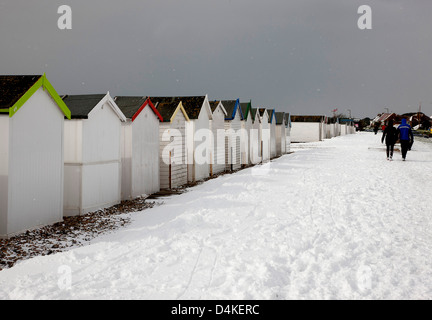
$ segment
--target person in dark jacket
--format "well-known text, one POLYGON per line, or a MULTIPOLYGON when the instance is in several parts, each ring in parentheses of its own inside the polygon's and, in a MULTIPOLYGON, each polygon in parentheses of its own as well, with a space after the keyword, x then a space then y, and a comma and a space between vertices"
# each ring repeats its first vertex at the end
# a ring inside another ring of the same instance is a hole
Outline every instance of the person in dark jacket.
POLYGON ((388 160, 392 160, 394 150, 394 146, 398 138, 398 132, 396 128, 395 128, 393 124, 393 120, 389 120, 388 124, 383 132, 382 138, 381 140, 383 144, 385 138, 386 144, 387 161, 388 160))
POLYGON ((402 119, 402 121, 401 125, 397 129, 400 142, 401 146, 402 157, 403 161, 405 161, 408 150, 410 150, 412 145, 414 141, 414 138, 411 127, 407 122, 406 119, 402 119))
POLYGON ((374 127, 374 131, 375 135, 376 135, 379 129, 379 123, 375 123, 374 127))

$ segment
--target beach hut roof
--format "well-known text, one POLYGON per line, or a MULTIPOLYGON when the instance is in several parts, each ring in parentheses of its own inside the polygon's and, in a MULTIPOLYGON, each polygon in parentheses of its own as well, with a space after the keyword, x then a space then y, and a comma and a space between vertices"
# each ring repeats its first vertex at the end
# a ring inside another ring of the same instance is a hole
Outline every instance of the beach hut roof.
POLYGON ((251 108, 250 110, 253 122, 254 121, 255 121, 257 113, 259 114, 258 109, 256 108, 251 108))
POLYGON ((285 119, 286 126, 291 128, 292 127, 291 118, 291 114, 289 113, 285 113, 286 121, 285 119))
POLYGON ((88 119, 88 117, 91 112, 98 104, 107 102, 113 110, 117 115, 121 121, 126 121, 126 117, 118 107, 113 101, 109 95, 109 93, 105 94, 100 94, 78 95, 66 95, 62 96, 63 101, 64 101, 71 112, 71 119, 88 119))
POLYGON ((156 114, 160 121, 163 121, 163 117, 161 115, 155 107, 153 103, 148 97, 144 96, 118 96, 114 98, 115 102, 126 117, 126 118, 131 119, 134 121, 141 112, 147 105, 150 106, 154 113, 156 114))
POLYGON ((217 107, 220 103, 220 101, 218 101, 214 100, 216 101, 211 101, 209 102, 212 113, 213 112, 215 111, 217 107))
POLYGON ((291 117, 291 121, 294 122, 323 122, 325 117, 321 115, 294 115, 292 116, 291 117))
POLYGON ((222 103, 227 113, 226 119, 224 120, 232 120, 235 118, 237 110, 238 112, 239 110, 241 120, 243 120, 244 119, 242 111, 240 107, 240 103, 239 99, 235 100, 223 100, 222 103))
POLYGON ((279 125, 283 124, 285 120, 285 125, 286 123, 286 119, 285 112, 275 112, 276 124, 279 125))
POLYGON ((247 119, 248 116, 251 111, 251 101, 249 102, 240 103, 240 106, 244 119, 247 119))
POLYGON ((163 122, 171 122, 172 120, 179 111, 181 111, 184 115, 187 121, 191 120, 190 119, 187 112, 186 111, 183 106, 181 101, 174 101, 176 100, 172 101, 158 102, 156 106, 158 111, 161 115, 163 119, 163 122))
MULTIPOLYGON (((180 101, 183 107, 187 113, 188 119, 198 119, 200 113, 205 101, 206 96, 184 96, 182 97, 150 97, 151 101, 156 104, 167 103, 177 103, 177 107, 180 101)), ((211 119, 211 111, 209 107, 208 112, 211 119)))
POLYGON ((378 119, 379 122, 383 122, 388 120, 392 117, 394 117, 397 115, 394 113, 383 113, 378 119))
POLYGON ((269 118, 269 122, 272 123, 273 123, 273 120, 275 120, 275 109, 267 109, 268 114, 269 118))
POLYGON ((227 112, 225 108, 221 102, 221 101, 214 100, 209 102, 212 113, 214 113, 219 104, 221 104, 221 107, 226 117, 227 113, 227 112))
POLYGON ((67 118, 70 119, 70 111, 50 83, 45 75, 6 75, 0 76, 0 113, 8 113, 11 118, 24 104, 39 88, 43 87, 50 95, 67 118))
MULTIPOLYGON (((267 109, 265 108, 259 108, 258 110, 260 117, 263 117, 265 112, 266 112, 267 109)), ((267 113, 268 115, 268 112, 267 113)))
POLYGON ((93 109, 105 96, 105 94, 95 94, 91 95, 65 95, 61 97, 71 111, 71 119, 87 119, 89 114, 93 109))

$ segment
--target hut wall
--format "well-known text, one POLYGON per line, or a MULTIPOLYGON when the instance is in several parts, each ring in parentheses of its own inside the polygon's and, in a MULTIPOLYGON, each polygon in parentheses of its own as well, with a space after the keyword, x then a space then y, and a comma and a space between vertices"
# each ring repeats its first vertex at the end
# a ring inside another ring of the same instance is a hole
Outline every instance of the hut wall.
POLYGON ((272 158, 276 157, 277 152, 276 139, 276 121, 274 117, 273 115, 271 123, 269 124, 270 128, 270 158, 272 158))
POLYGON ((182 112, 180 110, 172 123, 165 122, 161 122, 159 126, 160 151, 159 155, 160 167, 160 189, 170 189, 170 176, 171 178, 171 188, 176 188, 187 184, 187 174, 186 153, 185 146, 186 142, 185 138, 185 126, 186 120, 182 112), (174 138, 172 140, 164 141, 163 136, 165 134, 174 138), (169 158, 169 153, 171 150, 171 158, 169 158), (171 162, 171 171, 170 168, 170 160, 171 162), (177 135, 178 132, 180 136, 177 135))
POLYGON ((6 225, 2 232, 1 236, 7 236, 37 227, 55 223, 63 220, 63 182, 64 174, 63 153, 64 115, 49 94, 41 88, 34 93, 14 116, 9 119, 9 144, 14 147, 9 149, 8 178, 8 193, 6 225))
POLYGON ((237 170, 241 168, 241 151, 240 153, 241 145, 241 120, 239 112, 237 112, 233 120, 229 120, 225 121, 226 139, 225 141, 226 145, 226 170, 230 171, 231 170, 237 170))
POLYGON ((130 200, 133 198, 132 183, 132 156, 133 134, 133 123, 129 118, 127 121, 122 123, 121 132, 121 173, 121 200, 130 200))
POLYGON ((316 142, 321 140, 321 123, 307 122, 292 122, 291 135, 291 142, 316 142))
POLYGON ((223 172, 225 169, 225 138, 224 129, 225 115, 221 108, 217 108, 213 114, 213 119, 211 122, 211 128, 213 136, 212 143, 212 153, 213 151, 212 157, 213 161, 212 162, 212 173, 215 174, 223 172), (221 136, 221 129, 224 132, 221 136))
POLYGON ((67 137, 65 137, 65 145, 68 152, 67 161, 65 161, 65 215, 80 215, 117 204, 121 201, 121 157, 120 142, 122 125, 117 115, 108 104, 104 103, 97 106, 91 111, 87 119, 72 121, 71 125, 67 124, 67 137), (72 154, 73 149, 77 154, 72 154), (83 149, 78 148, 81 144, 83 149))
POLYGON ((7 234, 7 230, 6 225, 7 225, 8 191, 9 160, 9 115, 0 115, 0 237, 7 234))
POLYGON ((251 160, 251 134, 250 134, 252 127, 252 121, 250 112, 249 111, 248 117, 242 121, 241 120, 242 127, 242 131, 241 152, 241 156, 242 164, 246 165, 250 165, 252 163, 251 160))
POLYGON ((258 115, 252 125, 252 128, 250 132, 251 152, 251 160, 252 164, 256 164, 261 162, 261 146, 262 134, 260 121, 258 119, 258 115))
POLYGON ((341 134, 339 135, 343 136, 347 134, 347 128, 346 124, 341 124, 340 127, 341 129, 340 130, 341 134))
POLYGON ((270 123, 268 122, 268 118, 266 114, 265 113, 260 125, 261 134, 262 150, 262 162, 266 162, 270 160, 271 152, 271 134, 270 123))
POLYGON ((210 123, 209 116, 204 107, 203 107, 197 119, 189 121, 186 125, 187 129, 187 134, 188 143, 187 147, 188 151, 188 181, 192 182, 201 180, 209 177, 210 173, 210 150, 211 146, 209 133, 210 129, 210 123))
POLYGON ((286 127, 284 123, 280 125, 278 125, 276 127, 276 156, 280 156, 286 153, 286 127))
POLYGON ((285 128, 286 134, 286 153, 288 153, 292 150, 290 150, 291 142, 291 128, 292 127, 288 126, 285 128))
POLYGON ((159 156, 160 143, 159 138, 159 119, 153 111, 150 106, 146 106, 135 120, 132 127, 132 135, 131 176, 131 198, 136 198, 140 196, 153 194, 160 191, 159 156))

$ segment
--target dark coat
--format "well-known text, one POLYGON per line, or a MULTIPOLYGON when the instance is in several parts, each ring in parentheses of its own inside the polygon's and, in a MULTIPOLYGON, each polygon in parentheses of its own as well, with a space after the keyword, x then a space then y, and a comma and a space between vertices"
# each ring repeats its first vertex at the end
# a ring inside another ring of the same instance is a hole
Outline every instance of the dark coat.
POLYGON ((385 138, 385 140, 387 145, 393 145, 397 142, 398 138, 398 130, 392 125, 388 125, 383 132, 382 138, 381 140, 383 144, 385 138))
POLYGON ((402 119, 402 123, 401 124, 398 128, 398 132, 400 140, 409 141, 412 143, 414 140, 414 139, 411 127, 412 126, 408 125, 406 119, 402 119))

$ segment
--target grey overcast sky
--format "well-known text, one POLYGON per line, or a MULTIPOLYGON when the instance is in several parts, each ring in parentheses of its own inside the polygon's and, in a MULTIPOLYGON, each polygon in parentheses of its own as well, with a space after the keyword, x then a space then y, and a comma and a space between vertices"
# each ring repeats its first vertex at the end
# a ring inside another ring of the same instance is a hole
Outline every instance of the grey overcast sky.
POLYGON ((348 115, 350 109, 353 117, 373 117, 387 108, 393 112, 401 113, 418 111, 420 102, 423 113, 432 115, 432 1, 428 0, 218 0, 93 0, 89 1, 71 0, 56 1, 0 0, 0 74, 45 74, 60 94, 110 93, 116 95, 168 96, 208 94, 210 99, 231 99, 252 100, 254 107, 269 107, 295 114, 331 114, 332 108, 348 115), (69 5, 72 10, 72 30, 60 30, 57 26, 59 5, 69 5), (360 30, 356 24, 361 15, 356 12, 361 5, 369 5, 372 10, 372 30, 360 30))

